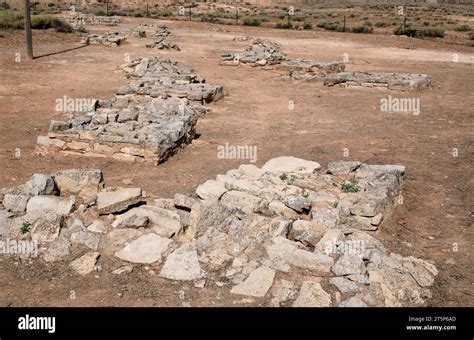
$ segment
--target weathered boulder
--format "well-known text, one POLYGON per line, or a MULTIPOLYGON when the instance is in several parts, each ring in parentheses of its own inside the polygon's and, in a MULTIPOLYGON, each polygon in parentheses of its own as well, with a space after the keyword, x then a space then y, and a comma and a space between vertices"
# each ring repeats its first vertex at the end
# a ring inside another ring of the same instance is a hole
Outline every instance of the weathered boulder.
POLYGON ((52 177, 48 175, 40 174, 33 174, 30 179, 26 184, 27 189, 29 194, 33 196, 40 195, 54 195, 56 192, 56 186, 54 181, 52 177))
POLYGON ((136 239, 119 251, 115 253, 115 256, 123 260, 134 263, 138 263, 149 264, 161 261, 163 255, 169 248, 173 241, 169 239, 161 237, 153 233, 149 233, 144 235, 143 235, 136 239))
POLYGON ((236 294, 252 296, 257 297, 264 297, 273 284, 273 281, 276 273, 273 269, 263 266, 261 266, 251 272, 247 279, 241 283, 235 286, 231 289, 231 293, 236 294))
POLYGON ((332 304, 332 300, 330 295, 321 287, 320 283, 311 281, 304 281, 301 288, 298 296, 295 302, 293 303, 293 307, 330 307, 332 304))
POLYGON ((97 194, 97 207, 99 214, 107 214, 121 212, 127 209, 131 206, 136 204, 142 201, 142 194, 140 188, 124 188, 116 191, 104 191, 97 194))
POLYGON ((86 275, 94 271, 97 261, 100 256, 100 253, 96 252, 89 252, 70 263, 70 267, 76 272, 81 275, 86 275))
POLYGON ((198 279, 204 275, 204 274, 200 267, 197 252, 195 246, 191 244, 184 244, 169 255, 159 275, 162 277, 173 280, 186 281, 198 279))
POLYGON ((85 201, 88 201, 95 198, 98 191, 104 186, 102 171, 95 169, 72 169, 55 173, 53 176, 55 183, 61 194, 65 193, 69 193, 77 196, 85 201))
POLYGON ((53 196, 35 196, 30 198, 27 204, 27 209, 26 209, 28 213, 35 212, 50 212, 59 215, 67 215, 73 211, 75 204, 75 197, 71 196, 68 198, 53 196))

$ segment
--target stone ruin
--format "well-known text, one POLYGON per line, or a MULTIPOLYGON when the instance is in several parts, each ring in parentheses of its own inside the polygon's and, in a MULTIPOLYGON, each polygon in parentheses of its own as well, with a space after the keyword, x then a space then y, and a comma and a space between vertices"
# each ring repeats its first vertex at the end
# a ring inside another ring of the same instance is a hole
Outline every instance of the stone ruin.
POLYGON ((379 88, 384 88, 392 90, 418 90, 431 86, 431 76, 423 74, 391 73, 381 72, 345 72, 345 62, 341 61, 322 62, 310 60, 296 59, 289 59, 282 51, 280 44, 268 40, 254 39, 251 46, 241 53, 235 52, 230 52, 221 54, 220 65, 235 66, 242 64, 248 64, 252 66, 262 66, 269 69, 276 69, 285 71, 280 78, 284 80, 321 81, 327 86, 341 85, 342 86, 351 86, 379 88))
POLYGON ((237 66, 241 64, 248 64, 252 66, 272 66, 276 69, 286 71, 285 75, 282 75, 282 79, 292 79, 303 80, 322 79, 328 74, 336 72, 341 72, 345 70, 345 63, 341 62, 321 62, 309 60, 295 59, 288 59, 286 55, 282 50, 280 44, 267 40, 257 39, 253 39, 251 46, 241 53, 233 52, 226 53, 221 55, 220 64, 222 65, 237 66))
POLYGON ((147 48, 155 48, 155 47, 159 49, 170 49, 180 51, 180 50, 179 46, 175 43, 170 42, 168 38, 171 34, 171 32, 168 28, 167 26, 160 26, 159 29, 152 35, 155 37, 153 42, 146 45, 147 48))
POLYGON ((338 85, 350 87, 352 86, 367 87, 386 88, 392 90, 419 90, 430 86, 432 77, 425 74, 391 73, 382 72, 343 72, 341 73, 331 74, 324 78, 324 84, 327 86, 333 86, 338 85))
POLYGON ((248 64, 252 66, 262 66, 278 64, 287 59, 286 55, 282 52, 280 44, 268 40, 254 39, 251 46, 247 48, 244 52, 230 52, 221 55, 220 64, 225 65, 237 66, 240 64, 248 64))
POLYGON ((319 62, 310 60, 296 59, 293 59, 282 62, 276 68, 288 72, 280 77, 285 80, 291 79, 308 81, 315 80, 320 80, 331 74, 345 71, 345 63, 341 61, 339 62, 319 62))
POLYGON ((120 32, 113 32, 115 33, 99 34, 86 34, 81 38, 81 43, 85 44, 98 45, 102 45, 114 47, 121 45, 128 38, 120 32))
POLYGON ((193 73, 190 66, 158 56, 152 59, 139 58, 121 66, 131 81, 130 85, 125 86, 117 90, 117 96, 110 99, 95 101, 88 111, 70 113, 68 121, 51 121, 48 135, 37 137, 37 153, 42 155, 59 151, 65 154, 73 154, 94 157, 111 157, 118 160, 133 162, 150 162, 154 164, 161 163, 195 138, 195 129, 198 115, 207 113, 208 109, 201 105, 219 99, 223 94, 223 86, 206 84, 204 79, 193 73))
POLYGON ((173 199, 156 198, 138 188, 105 188, 101 171, 90 169, 61 171, 52 175, 34 174, 25 185, 0 190, 0 237, 21 240, 31 240, 38 243, 38 257, 46 262, 67 261, 72 271, 85 276, 97 270, 106 270, 117 275, 127 275, 137 266, 148 265, 161 277, 211 291, 223 288, 248 302, 257 299, 267 306, 325 307, 405 306, 424 305, 431 294, 430 289, 438 272, 434 265, 422 259, 390 253, 377 238, 374 232, 395 208, 401 189, 405 168, 399 165, 372 165, 343 161, 332 163, 323 171, 318 163, 292 157, 279 157, 270 160, 261 168, 248 164, 244 164, 198 186, 195 196, 176 194, 173 199))
POLYGON ((113 16, 98 16, 86 14, 77 14, 73 15, 64 15, 60 16, 61 19, 69 23, 72 27, 76 29, 85 25, 98 25, 113 26, 117 26, 121 21, 119 17, 113 16))

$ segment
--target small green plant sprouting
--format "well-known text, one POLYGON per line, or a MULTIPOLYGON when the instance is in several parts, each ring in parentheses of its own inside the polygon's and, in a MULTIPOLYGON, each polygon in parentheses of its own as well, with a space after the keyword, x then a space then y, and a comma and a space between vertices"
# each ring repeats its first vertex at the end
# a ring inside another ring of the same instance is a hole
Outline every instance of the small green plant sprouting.
POLYGON ((352 181, 346 181, 348 180, 341 182, 341 187, 342 191, 346 192, 352 192, 352 193, 360 191, 356 184, 352 181))
POLYGON ((303 190, 302 196, 305 198, 308 198, 309 196, 309 192, 304 189, 303 190))
POLYGON ((23 222, 20 228, 21 233, 24 234, 28 233, 30 230, 30 226, 32 225, 28 222, 24 222, 24 224, 23 222))
POLYGON ((279 177, 282 181, 286 181, 288 184, 292 184, 296 178, 296 176, 292 174, 284 173, 279 176, 279 177))

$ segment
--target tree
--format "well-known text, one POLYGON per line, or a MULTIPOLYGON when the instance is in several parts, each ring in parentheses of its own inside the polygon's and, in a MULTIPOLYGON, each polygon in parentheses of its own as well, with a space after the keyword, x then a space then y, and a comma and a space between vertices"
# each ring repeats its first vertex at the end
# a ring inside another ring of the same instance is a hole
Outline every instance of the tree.
POLYGON ((26 45, 27 59, 29 60, 33 60, 33 55, 32 36, 31 25, 30 4, 30 0, 24 0, 24 24, 26 39, 26 45))

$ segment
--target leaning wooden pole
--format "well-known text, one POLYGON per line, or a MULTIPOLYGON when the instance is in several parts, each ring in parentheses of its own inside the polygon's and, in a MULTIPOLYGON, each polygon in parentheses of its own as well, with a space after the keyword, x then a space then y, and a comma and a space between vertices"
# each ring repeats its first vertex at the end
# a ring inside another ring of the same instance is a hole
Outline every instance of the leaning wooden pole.
POLYGON ((26 45, 27 59, 29 60, 33 60, 33 55, 32 34, 31 25, 30 4, 30 0, 24 0, 24 26, 26 38, 26 45))

